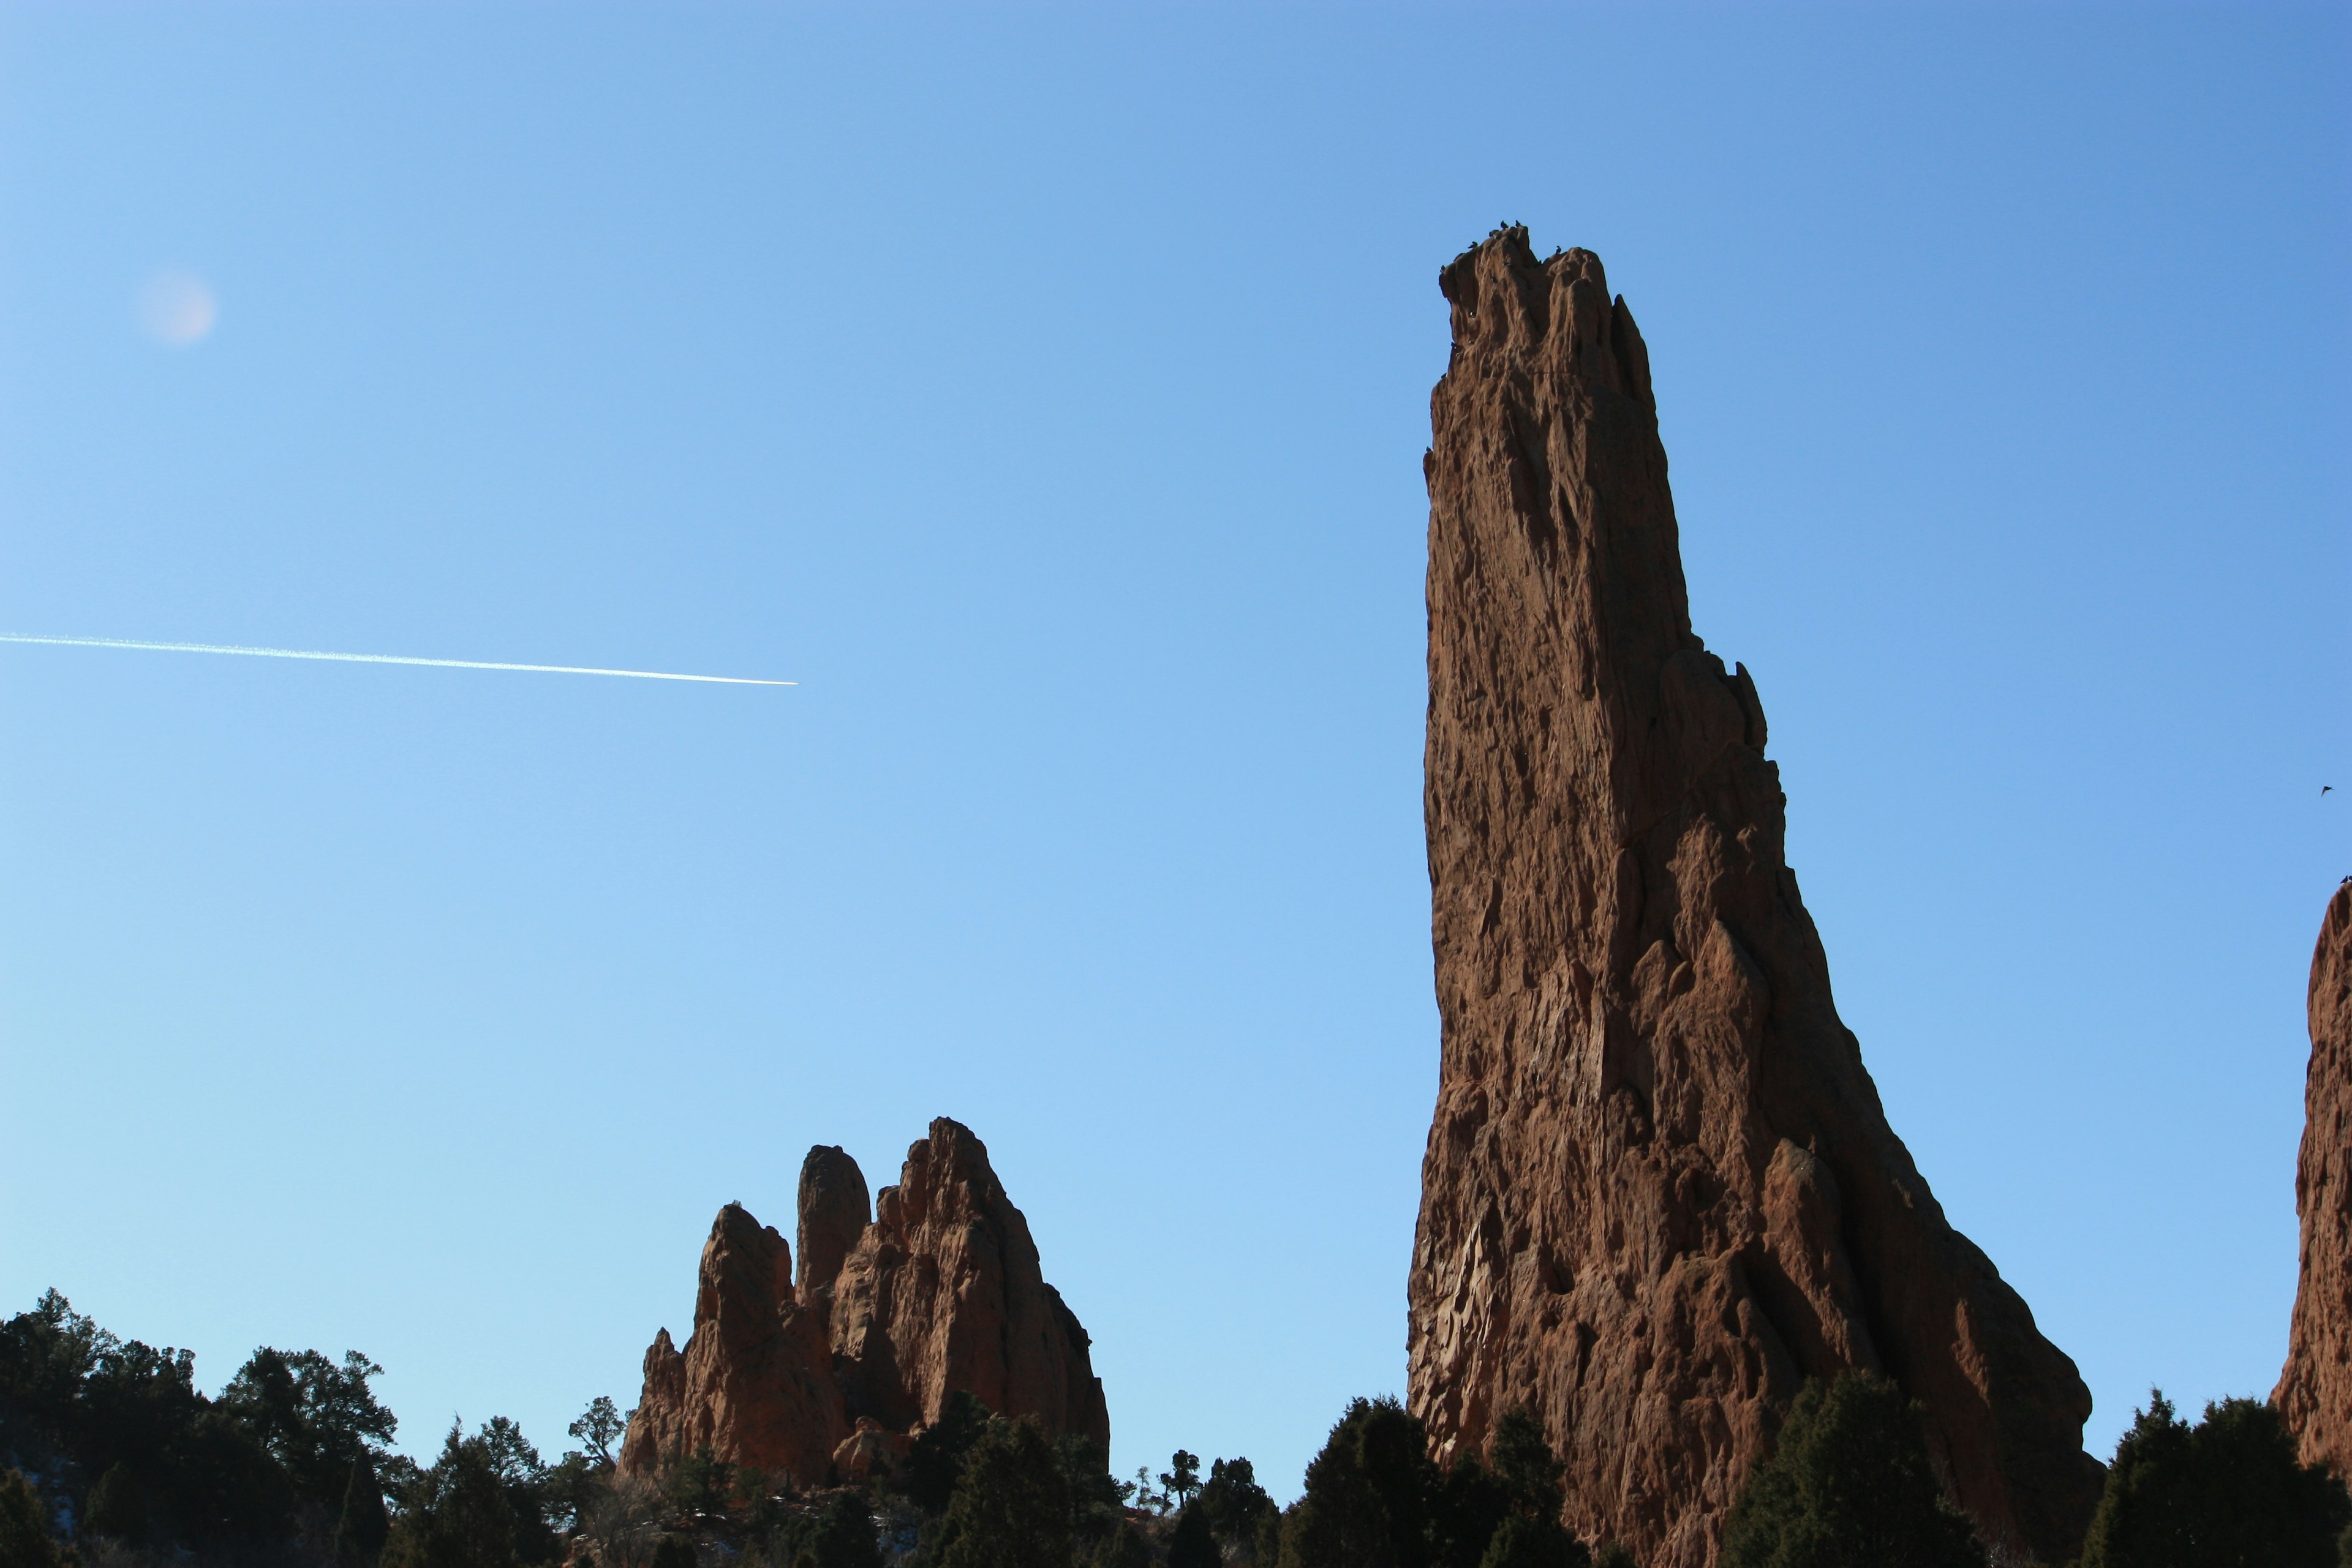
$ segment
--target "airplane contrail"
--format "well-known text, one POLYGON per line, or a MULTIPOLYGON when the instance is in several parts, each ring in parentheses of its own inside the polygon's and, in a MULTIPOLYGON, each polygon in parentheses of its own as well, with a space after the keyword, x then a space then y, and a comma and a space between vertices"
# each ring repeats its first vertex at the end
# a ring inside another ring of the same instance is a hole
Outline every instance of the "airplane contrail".
POLYGON ((308 650, 241 646, 89 637, 69 637, 0 633, 0 642, 39 645, 237 655, 298 659, 551 673, 562 673, 696 682, 772 686, 797 686, 796 681, 681 673, 308 650))

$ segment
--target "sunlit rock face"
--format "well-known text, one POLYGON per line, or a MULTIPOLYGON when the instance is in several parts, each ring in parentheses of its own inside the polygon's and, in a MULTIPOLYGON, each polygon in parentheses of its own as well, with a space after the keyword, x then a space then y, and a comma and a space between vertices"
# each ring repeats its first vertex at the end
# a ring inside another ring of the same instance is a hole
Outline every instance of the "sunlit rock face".
POLYGON ((620 1457, 623 1472, 641 1475, 707 1447, 716 1458, 815 1485, 844 1470, 864 1479, 904 1453, 907 1437, 936 1419, 950 1393, 968 1391, 998 1414, 1035 1416, 1050 1434, 1082 1433, 1108 1448, 1108 1421, 1101 1385, 1091 1371, 1088 1335, 1043 1274, 1024 1217, 1007 1199, 979 1138, 944 1117, 910 1148, 898 1185, 883 1188, 869 1216, 863 1173, 841 1149, 818 1146, 803 1163, 799 1189, 800 1276, 783 1237, 733 1203, 721 1210, 703 1250, 692 1335, 680 1352, 663 1330, 646 1353, 644 1388, 620 1457))
POLYGON ((1707 652, 1692 630, 1646 346, 1595 256, 1576 249, 1539 261, 1515 227, 1500 231, 1443 269, 1454 346, 1433 398, 1425 808, 1443 1058, 1410 1281, 1409 1396, 1443 1458, 1482 1446, 1494 1418, 1516 1403, 1536 1409, 1568 1466, 1568 1522, 1589 1539, 1623 1539, 1648 1568, 1704 1568, 1714 1562, 1728 1505, 1804 1379, 1864 1367, 1891 1374, 1924 1406, 1930 1447, 1953 1496, 2005 1558, 2063 1562, 2074 1553, 2100 1487, 2101 1468, 2080 1450, 2089 1392, 1983 1253, 1951 1227, 1885 1116, 1854 1039, 1836 1016, 1823 952, 1783 855, 1784 804, 1754 682, 1707 652))
POLYGON ((2306 1082, 2306 1128, 2302 1141, 2295 1188, 2300 1226, 2300 1277, 2291 1326, 2289 1356, 2272 1400, 2298 1440, 2302 1459, 2352 1479, 2352 883, 2331 897, 2314 954, 2307 1000, 2311 1048, 2306 1082))

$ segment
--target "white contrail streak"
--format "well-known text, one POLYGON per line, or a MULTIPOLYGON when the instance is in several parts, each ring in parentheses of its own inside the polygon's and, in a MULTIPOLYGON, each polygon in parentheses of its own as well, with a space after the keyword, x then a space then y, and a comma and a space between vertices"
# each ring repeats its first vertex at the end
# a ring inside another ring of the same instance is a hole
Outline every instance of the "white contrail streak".
POLYGON ((0 642, 25 644, 249 656, 297 659, 550 673, 562 673, 695 682, 773 686, 797 686, 795 681, 679 673, 306 650, 226 645, 142 641, 110 638, 50 637, 0 633, 0 642))

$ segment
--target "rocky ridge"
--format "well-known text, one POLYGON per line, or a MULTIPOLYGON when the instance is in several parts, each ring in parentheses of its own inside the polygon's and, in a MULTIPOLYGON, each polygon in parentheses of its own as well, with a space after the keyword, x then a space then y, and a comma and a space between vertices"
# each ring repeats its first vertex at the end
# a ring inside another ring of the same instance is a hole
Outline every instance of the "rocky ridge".
POLYGON ((2306 1128, 2301 1143, 2295 1188, 2300 1227, 2300 1280, 2291 1322, 2289 1355, 2272 1400, 2297 1440, 2303 1463, 2326 1466, 2352 1479, 2352 882, 2339 887, 2327 905, 2313 959, 2306 1005, 2311 1048, 2306 1078, 2306 1128))
POLYGON ((1008 1200, 978 1137, 944 1117, 909 1149, 899 1184, 877 1194, 870 1212, 863 1172, 840 1148, 813 1148, 802 1165, 797 1205, 800 1273, 794 1277, 791 1246, 737 1203, 721 1208, 702 1252, 692 1334, 681 1352, 662 1329, 645 1356, 644 1387, 620 1457, 624 1473, 645 1474, 706 1446, 716 1458, 814 1484, 887 1468, 954 1391, 968 1391, 998 1414, 1035 1416, 1050 1434, 1081 1433, 1108 1449, 1108 1419, 1100 1384, 1091 1371, 1088 1335, 1044 1276, 1024 1216, 1008 1200))
POLYGON ((1631 313, 1586 250, 1537 259, 1522 228, 1507 228, 1443 269, 1454 346, 1433 398, 1425 808, 1443 1058, 1409 1287, 1409 1399, 1443 1458, 1477 1447, 1504 1408, 1528 1404, 1568 1463, 1567 1521, 1589 1539, 1623 1539, 1649 1568, 1707 1568, 1733 1495, 1804 1379, 1864 1367, 1890 1374, 1924 1406, 1930 1447, 1947 1485, 2001 1561, 2064 1562, 2079 1542, 2102 1479, 2079 1440, 2092 1401, 2073 1363, 2037 1331, 2027 1305, 1945 1216, 1885 1117, 1854 1039, 1836 1016, 1823 952, 1783 855, 1784 804, 1755 684, 1693 635, 1647 351, 1631 313))

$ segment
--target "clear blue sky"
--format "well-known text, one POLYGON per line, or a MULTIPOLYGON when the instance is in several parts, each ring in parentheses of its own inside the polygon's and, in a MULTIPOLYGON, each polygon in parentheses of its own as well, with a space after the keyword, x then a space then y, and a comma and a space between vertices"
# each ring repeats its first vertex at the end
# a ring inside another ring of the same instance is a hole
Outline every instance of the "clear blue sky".
POLYGON ((1420 801, 1426 396, 1446 353, 1438 266, 1501 220, 1601 253, 1651 344, 1699 631, 1757 675, 1790 802, 1790 850, 1887 1109, 1942 1200, 2085 1372, 2102 1454, 2152 1382, 2189 1405, 2275 1380, 2294 1286, 2305 967, 2326 895, 2352 867, 2347 668, 2351 31, 2342 8, 890 7, 181 5, 0 12, 0 629, 787 677, 793 690, 0 646, 0 1310, 53 1285, 121 1333, 193 1347, 213 1387, 258 1342, 373 1354, 409 1445, 506 1413, 551 1452, 592 1394, 630 1401, 655 1328, 687 1329, 699 1242, 728 1199, 786 1226, 804 1149, 841 1142, 879 1186, 934 1114, 977 1129, 1097 1347, 1123 1471, 1172 1449, 1250 1456, 1285 1493, 1347 1396, 1402 1386, 1405 1274, 1436 1055, 1420 801))

